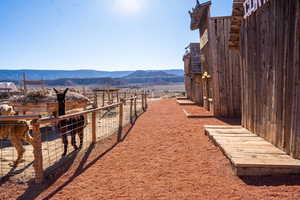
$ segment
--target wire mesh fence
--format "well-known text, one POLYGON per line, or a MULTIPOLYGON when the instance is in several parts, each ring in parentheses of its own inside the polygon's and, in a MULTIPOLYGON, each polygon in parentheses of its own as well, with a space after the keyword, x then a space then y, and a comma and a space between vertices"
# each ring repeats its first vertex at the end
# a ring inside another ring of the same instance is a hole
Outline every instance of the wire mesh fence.
POLYGON ((142 94, 133 97, 124 99, 120 97, 119 103, 112 104, 102 107, 95 108, 81 112, 58 117, 40 118, 36 116, 8 116, 0 117, 0 177, 14 176, 17 179, 25 181, 35 177, 37 182, 42 182, 45 170, 54 169, 71 155, 74 155, 82 149, 87 149, 91 144, 102 140, 113 135, 120 134, 124 128, 132 126, 137 117, 143 113, 146 107, 146 95, 142 94), (26 130, 26 134, 20 131, 20 123, 23 123, 26 130), (18 138, 14 137, 19 134, 18 138))

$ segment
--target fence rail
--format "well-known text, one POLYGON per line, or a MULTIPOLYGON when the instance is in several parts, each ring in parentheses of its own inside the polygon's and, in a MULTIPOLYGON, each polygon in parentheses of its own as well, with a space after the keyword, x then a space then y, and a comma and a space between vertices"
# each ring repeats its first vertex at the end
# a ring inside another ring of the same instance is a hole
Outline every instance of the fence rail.
POLYGON ((0 131, 3 127, 7 126, 11 128, 16 126, 16 124, 7 122, 30 121, 30 128, 32 131, 30 135, 32 139, 31 145, 24 146, 26 150, 25 155, 25 162, 23 162, 22 167, 8 166, 8 160, 14 160, 17 156, 19 152, 16 152, 17 146, 8 145, 7 141, 3 146, 3 138, 0 137, 0 153, 1 163, 0 168, 1 176, 3 176, 14 171, 28 171, 26 168, 32 164, 32 171, 28 172, 30 176, 34 176, 36 183, 42 183, 44 180, 44 174, 45 170, 54 166, 62 160, 61 154, 67 149, 67 154, 72 153, 72 146, 75 151, 77 146, 76 139, 79 135, 80 143, 79 147, 86 149, 90 145, 108 137, 116 134, 118 142, 121 142, 122 132, 125 127, 132 126, 139 115, 146 111, 147 107, 147 93, 143 93, 127 98, 120 98, 119 102, 109 105, 101 107, 96 107, 83 111, 58 117, 52 117, 42 118, 38 115, 26 116, 0 116, 0 131), (71 144, 65 149, 65 144, 60 141, 66 139, 62 136, 65 135, 71 135, 71 144))

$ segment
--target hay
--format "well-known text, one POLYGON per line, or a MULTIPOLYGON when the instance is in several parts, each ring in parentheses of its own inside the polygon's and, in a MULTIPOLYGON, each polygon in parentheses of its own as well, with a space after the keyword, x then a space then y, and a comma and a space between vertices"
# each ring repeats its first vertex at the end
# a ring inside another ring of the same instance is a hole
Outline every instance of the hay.
MULTIPOLYGON (((32 91, 30 92, 29 92, 25 95, 17 96, 13 96, 9 99, 9 103, 12 104, 26 105, 27 104, 36 104, 53 103, 57 103, 57 97, 55 93, 54 92, 36 91, 32 91)), ((89 103, 90 101, 88 98, 78 93, 72 92, 68 92, 66 96, 66 102, 86 103, 89 103)))

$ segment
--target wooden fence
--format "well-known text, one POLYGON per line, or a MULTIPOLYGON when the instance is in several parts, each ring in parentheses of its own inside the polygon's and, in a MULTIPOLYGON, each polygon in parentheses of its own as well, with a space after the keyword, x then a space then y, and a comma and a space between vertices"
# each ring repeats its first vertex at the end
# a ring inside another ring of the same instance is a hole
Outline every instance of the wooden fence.
MULTIPOLYGON (((85 148, 90 144, 95 143, 105 138, 114 134, 117 134, 118 142, 121 142, 121 135, 124 127, 133 125, 138 116, 147 110, 147 93, 141 93, 143 94, 124 99, 120 99, 120 102, 102 107, 95 108, 72 114, 61 116, 56 118, 52 117, 42 118, 38 115, 28 116, 4 116, 0 117, 0 122, 14 121, 18 120, 31 121, 32 129, 32 136, 34 141, 33 148, 33 162, 34 174, 36 183, 42 183, 44 180, 44 174, 45 170, 53 165, 61 159, 56 156, 54 159, 50 158, 51 151, 56 151, 58 148, 51 147, 52 142, 44 141, 44 139, 46 132, 41 131, 41 127, 54 123, 57 124, 62 121, 83 116, 90 121, 85 129, 86 135, 86 140, 85 148), (113 119, 103 117, 112 110, 114 110, 115 116, 113 119), (108 133, 102 134, 101 132, 105 130, 108 133)), ((0 157, 2 161, 4 158, 0 157)))

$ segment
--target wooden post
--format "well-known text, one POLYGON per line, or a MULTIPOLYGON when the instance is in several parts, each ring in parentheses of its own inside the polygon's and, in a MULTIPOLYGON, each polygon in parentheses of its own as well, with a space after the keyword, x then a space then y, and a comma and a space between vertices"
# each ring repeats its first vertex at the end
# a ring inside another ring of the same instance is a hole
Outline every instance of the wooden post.
POLYGON ((27 94, 27 90, 26 79, 26 75, 27 74, 23 73, 23 82, 24 92, 25 96, 27 94))
POLYGON ((118 142, 122 141, 121 140, 123 125, 123 111, 124 101, 125 100, 121 99, 121 104, 119 106, 119 123, 118 138, 118 142))
POLYGON ((133 99, 130 99, 130 123, 133 124, 132 112, 133 110, 133 99))
POLYGON ((106 106, 105 105, 105 92, 103 90, 102 95, 102 107, 106 106))
POLYGON ((142 102, 142 110, 145 111, 144 100, 144 93, 141 94, 142 102))
POLYGON ((148 107, 147 96, 147 91, 145 94, 145 105, 146 111, 148 107))
POLYGON ((92 112, 92 142, 95 143, 96 143, 96 127, 97 129, 96 120, 96 112, 92 112))
POLYGON ((108 100, 108 104, 111 104, 111 95, 110 90, 107 90, 108 100))
POLYGON ((134 108, 135 120, 137 117, 137 97, 135 94, 134 101, 134 108))
POLYGON ((31 124, 33 127, 32 131, 34 143, 33 149, 34 159, 33 165, 35 173, 35 181, 38 185, 39 184, 43 183, 44 179, 43 163, 42 146, 42 142, 39 123, 37 123, 37 120, 33 120, 31 123, 31 124))
POLYGON ((93 104, 94 108, 96 108, 98 107, 98 105, 97 92, 95 92, 94 95, 94 106, 93 104))
POLYGON ((116 92, 117 98, 117 103, 119 103, 119 99, 120 101, 119 96, 119 92, 118 91, 116 92))

